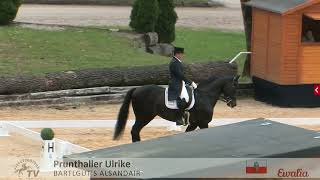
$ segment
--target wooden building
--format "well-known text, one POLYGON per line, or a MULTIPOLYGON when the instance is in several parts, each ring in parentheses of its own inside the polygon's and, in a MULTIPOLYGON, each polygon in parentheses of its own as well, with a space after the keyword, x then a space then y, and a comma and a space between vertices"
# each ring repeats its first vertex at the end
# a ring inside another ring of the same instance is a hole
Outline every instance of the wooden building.
POLYGON ((252 53, 251 60, 251 74, 256 87, 257 98, 263 100, 276 104, 286 106, 320 106, 320 97, 314 96, 314 84, 320 84, 320 0, 252 0, 245 3, 247 7, 251 7, 252 21, 251 34, 251 49, 252 53), (301 95, 301 99, 296 97, 301 95))

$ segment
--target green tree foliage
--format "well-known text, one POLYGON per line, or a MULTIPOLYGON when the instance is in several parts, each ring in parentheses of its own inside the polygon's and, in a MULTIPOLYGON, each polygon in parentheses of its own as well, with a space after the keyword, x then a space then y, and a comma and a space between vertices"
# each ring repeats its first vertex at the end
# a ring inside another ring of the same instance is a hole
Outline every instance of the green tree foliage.
POLYGON ((175 11, 174 0, 135 0, 131 13, 130 19, 131 19, 130 23, 130 27, 136 31, 140 33, 153 32, 157 32, 159 36, 159 41, 162 43, 172 43, 175 39, 175 25, 177 21, 178 17, 175 11))
POLYGON ((21 4, 21 0, 0 0, 0 24, 2 25, 6 25, 13 21, 15 18, 19 8, 21 4))
POLYGON ((159 37, 159 41, 162 43, 170 43, 174 41, 175 39, 175 25, 177 21, 178 17, 177 14, 174 9, 175 8, 174 1, 172 0, 158 0, 159 6, 159 17, 156 26, 156 32, 158 33, 159 37))
POLYGON ((131 21, 133 20, 132 25, 135 30, 136 31, 140 33, 153 32, 155 31, 155 28, 157 21, 159 13, 159 9, 158 2, 157 0, 136 0, 138 1, 136 5, 137 10, 131 10, 133 11, 132 14, 133 19, 131 19, 131 21))
POLYGON ((130 17, 130 21, 131 20, 129 25, 132 29, 136 29, 137 25, 137 19, 138 13, 140 6, 140 2, 142 1, 138 0, 135 0, 133 6, 130 17))

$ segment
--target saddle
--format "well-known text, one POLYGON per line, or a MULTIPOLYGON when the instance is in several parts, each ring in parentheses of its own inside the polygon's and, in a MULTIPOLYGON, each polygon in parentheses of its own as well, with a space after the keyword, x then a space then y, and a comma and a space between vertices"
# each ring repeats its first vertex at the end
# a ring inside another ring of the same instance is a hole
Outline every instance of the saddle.
MULTIPOLYGON (((186 110, 191 110, 193 107, 195 103, 194 90, 194 89, 186 85, 185 82, 183 82, 183 86, 180 97, 182 100, 183 98, 185 99, 187 103, 187 107, 186 110)), ((168 88, 166 88, 165 91, 165 104, 168 109, 172 109, 175 110, 179 109, 176 100, 172 101, 169 101, 168 98, 169 93, 168 92, 168 88)))

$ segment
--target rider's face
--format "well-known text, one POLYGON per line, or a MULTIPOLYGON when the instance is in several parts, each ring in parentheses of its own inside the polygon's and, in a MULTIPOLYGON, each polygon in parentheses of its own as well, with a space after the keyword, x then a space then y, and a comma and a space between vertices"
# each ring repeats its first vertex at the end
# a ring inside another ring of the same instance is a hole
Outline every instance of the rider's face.
POLYGON ((176 56, 178 58, 181 60, 183 59, 184 55, 183 53, 177 53, 176 56))

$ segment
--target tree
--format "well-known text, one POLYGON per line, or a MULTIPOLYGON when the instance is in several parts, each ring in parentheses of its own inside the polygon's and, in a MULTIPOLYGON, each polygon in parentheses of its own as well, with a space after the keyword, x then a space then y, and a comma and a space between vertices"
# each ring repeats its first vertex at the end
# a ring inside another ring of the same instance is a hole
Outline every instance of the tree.
POLYGON ((159 17, 156 26, 156 31, 158 34, 159 38, 159 42, 164 43, 170 43, 174 41, 175 39, 175 25, 177 21, 178 17, 177 14, 174 9, 175 8, 174 1, 172 0, 158 0, 159 6, 159 17))
POLYGON ((137 18, 134 20, 132 25, 133 25, 135 30, 140 33, 153 32, 155 31, 155 28, 157 21, 159 13, 159 9, 158 2, 157 0, 136 0, 139 1, 137 5, 138 8, 136 17, 134 15, 135 11, 133 14, 133 17, 137 18))
POLYGON ((174 0, 135 0, 131 13, 130 18, 131 20, 129 25, 137 32, 142 33, 153 32, 157 32, 159 37, 159 42, 164 43, 172 43, 175 39, 175 25, 177 21, 178 17, 175 9, 174 0))
POLYGON ((15 18, 19 8, 21 4, 21 0, 1 0, 0 3, 0 24, 2 25, 6 25, 13 21, 15 18))
POLYGON ((137 19, 138 13, 140 6, 140 2, 142 1, 138 0, 135 0, 133 6, 133 7, 131 11, 130 20, 131 20, 129 25, 132 29, 136 29, 137 25, 137 19))

